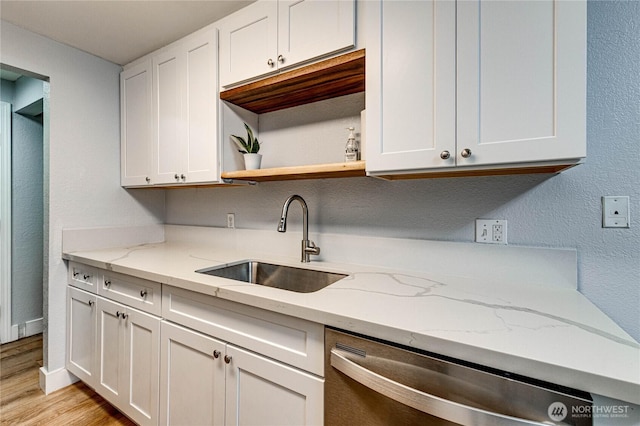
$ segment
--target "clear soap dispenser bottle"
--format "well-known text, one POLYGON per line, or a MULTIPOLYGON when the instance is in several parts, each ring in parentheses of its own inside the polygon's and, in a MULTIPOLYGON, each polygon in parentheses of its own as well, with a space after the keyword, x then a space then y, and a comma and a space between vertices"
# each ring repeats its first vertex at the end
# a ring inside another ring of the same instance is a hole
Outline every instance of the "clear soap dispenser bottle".
POLYGON ((349 127, 346 129, 350 131, 347 141, 345 149, 345 162, 357 161, 360 159, 359 146, 353 133, 355 129, 354 127, 349 127))

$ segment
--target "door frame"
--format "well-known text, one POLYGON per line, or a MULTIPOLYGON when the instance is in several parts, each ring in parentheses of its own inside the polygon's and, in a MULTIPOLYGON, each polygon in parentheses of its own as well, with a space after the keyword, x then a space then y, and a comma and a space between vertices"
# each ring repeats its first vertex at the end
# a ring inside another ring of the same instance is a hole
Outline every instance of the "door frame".
POLYGON ((0 218, 2 222, 0 229, 0 297, 2 303, 0 307, 0 343, 4 343, 11 340, 11 334, 12 330, 11 319, 11 207, 11 104, 4 102, 0 102, 0 128, 9 130, 0 132, 0 218))

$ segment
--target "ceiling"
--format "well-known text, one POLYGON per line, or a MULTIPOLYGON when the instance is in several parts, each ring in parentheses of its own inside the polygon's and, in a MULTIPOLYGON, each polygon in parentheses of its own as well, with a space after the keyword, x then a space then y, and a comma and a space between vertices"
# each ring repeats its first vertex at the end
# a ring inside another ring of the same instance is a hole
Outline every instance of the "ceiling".
POLYGON ((128 63, 222 18, 251 3, 256 0, 212 0, 202 1, 180 0, 91 0, 69 1, 50 0, 44 1, 20 0, 0 0, 0 18, 23 28, 121 65, 128 63))

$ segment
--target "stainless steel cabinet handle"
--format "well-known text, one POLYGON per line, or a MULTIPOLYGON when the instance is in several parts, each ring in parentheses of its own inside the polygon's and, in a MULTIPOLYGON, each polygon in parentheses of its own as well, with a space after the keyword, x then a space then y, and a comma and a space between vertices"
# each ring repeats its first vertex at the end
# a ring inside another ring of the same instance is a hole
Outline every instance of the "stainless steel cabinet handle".
POLYGON ((220 357, 221 353, 220 351, 216 350, 214 350, 213 353, 214 358, 217 359, 220 357))
POLYGON ((471 157, 472 153, 470 149, 466 148, 461 151, 461 155, 463 158, 467 158, 471 157))
POLYGON ((489 424, 497 426, 524 425, 535 425, 542 426, 542 423, 491 412, 444 399, 407 386, 371 371, 348 359, 340 353, 340 349, 332 348, 330 356, 331 366, 363 385, 398 402, 418 410, 455 423, 464 424, 489 424))
POLYGON ((230 364, 230 363, 232 359, 232 357, 228 355, 225 355, 224 358, 224 360, 226 364, 230 364))
POLYGON ((140 295, 143 299, 144 298, 147 296, 147 291, 148 290, 144 289, 140 291, 140 295))
POLYGON ((104 281, 105 286, 108 287, 111 285, 111 281, 106 279, 104 281))
POLYGON ((284 63, 285 59, 283 56, 284 55, 278 55, 277 59, 279 63, 284 63))
POLYGON ((267 65, 271 67, 273 67, 274 66, 274 62, 270 57, 267 62, 267 65))
POLYGON ((446 150, 441 152, 440 157, 441 159, 446 160, 450 158, 450 152, 446 150))

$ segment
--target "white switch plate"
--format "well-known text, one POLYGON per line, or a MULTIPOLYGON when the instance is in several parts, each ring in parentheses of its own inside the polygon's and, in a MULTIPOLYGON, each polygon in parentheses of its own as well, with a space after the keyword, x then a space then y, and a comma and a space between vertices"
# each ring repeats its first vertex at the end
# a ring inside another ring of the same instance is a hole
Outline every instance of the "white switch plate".
POLYGON ((485 219, 476 219, 476 230, 475 241, 479 243, 496 244, 507 244, 507 220, 485 219))
POLYGON ((630 218, 629 206, 630 202, 629 196, 602 196, 602 228, 629 228, 630 218))
POLYGON ((233 213, 228 213, 227 216, 227 228, 235 228, 235 214, 233 213))

